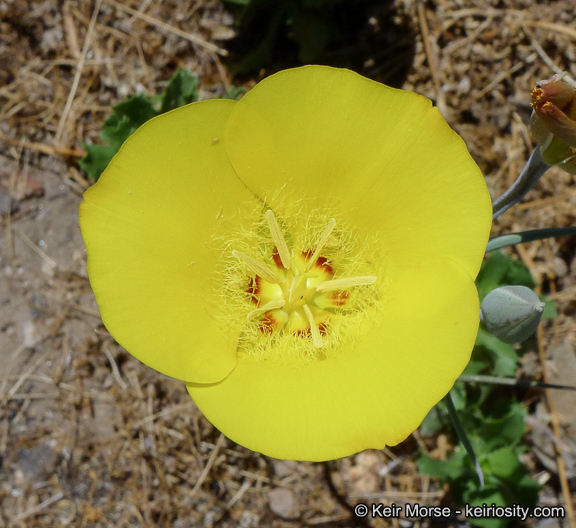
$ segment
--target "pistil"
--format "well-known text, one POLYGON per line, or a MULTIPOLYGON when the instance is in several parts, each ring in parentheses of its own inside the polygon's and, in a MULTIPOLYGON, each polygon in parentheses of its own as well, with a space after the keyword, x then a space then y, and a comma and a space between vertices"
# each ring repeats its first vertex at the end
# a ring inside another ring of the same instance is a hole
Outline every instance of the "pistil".
POLYGON ((233 250, 233 255, 244 263, 250 272, 256 276, 251 279, 249 292, 257 307, 246 315, 249 320, 258 319, 260 328, 265 333, 270 335, 276 332, 285 332, 298 336, 310 336, 313 346, 318 349, 324 345, 331 318, 341 316, 343 311, 336 311, 347 303, 349 297, 346 290, 352 287, 372 285, 378 279, 371 275, 339 278, 334 280, 334 270, 328 259, 322 255, 336 225, 335 219, 331 218, 319 238, 314 251, 290 249, 272 209, 264 214, 274 246, 271 257, 275 264, 273 268, 239 251, 233 250), (331 292, 336 294, 324 295, 331 292))
POLYGON ((292 306, 299 297, 303 297, 306 292, 306 275, 299 275, 293 278, 289 291, 288 303, 292 306))

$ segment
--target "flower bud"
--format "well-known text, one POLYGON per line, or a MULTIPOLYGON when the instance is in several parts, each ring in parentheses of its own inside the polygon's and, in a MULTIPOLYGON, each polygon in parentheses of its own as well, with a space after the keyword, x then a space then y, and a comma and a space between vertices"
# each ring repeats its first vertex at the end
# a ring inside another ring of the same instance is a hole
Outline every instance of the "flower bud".
POLYGON ((491 291, 482 302, 479 316, 489 332, 505 343, 516 343, 526 340, 537 328, 540 322, 544 308, 544 304, 532 290, 523 286, 504 286, 491 291))
POLYGON ((556 74, 547 80, 537 81, 531 96, 538 102, 539 99, 543 99, 553 104, 557 107, 562 110, 568 106, 573 100, 576 95, 576 89, 571 85, 563 80, 563 75, 556 74))
POLYGON ((534 111, 530 120, 530 127, 533 135, 540 148, 543 161, 549 165, 556 165, 572 174, 576 174, 576 89, 570 84, 563 80, 563 75, 555 74, 550 79, 537 82, 535 87, 531 94, 534 99, 532 106, 534 111))

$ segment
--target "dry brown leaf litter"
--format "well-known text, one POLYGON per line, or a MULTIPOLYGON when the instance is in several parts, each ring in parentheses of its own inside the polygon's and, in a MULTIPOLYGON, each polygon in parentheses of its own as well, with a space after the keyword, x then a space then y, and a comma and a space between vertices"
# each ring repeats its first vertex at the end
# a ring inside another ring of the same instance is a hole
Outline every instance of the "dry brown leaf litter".
MULTIPOLYGON (((444 489, 432 480, 418 474, 411 454, 418 445, 441 459, 451 448, 443 435, 433 443, 416 435, 400 446, 383 452, 371 451, 324 465, 276 461, 250 452, 221 437, 191 403, 183 386, 144 367, 118 347, 103 328, 86 278, 85 258, 76 218, 80 195, 88 184, 74 166, 84 140, 96 141, 101 124, 114 104, 134 93, 156 94, 179 66, 200 74, 203 98, 224 92, 229 84, 219 51, 233 30, 233 20, 218 1, 13 1, 0 1, 0 270, 0 352, 3 367, 0 378, 0 526, 18 527, 239 526, 358 526, 346 505, 365 502, 438 504, 447 498, 444 489)), ((518 0, 512 2, 448 0, 418 6, 411 0, 399 0, 399 5, 411 16, 417 35, 415 62, 405 87, 431 97, 466 142, 485 173, 493 196, 503 191, 515 178, 532 148, 527 128, 531 85, 558 69, 576 76, 576 24, 570 0, 540 3, 518 0), (424 47, 421 34, 429 34, 424 47)), ((560 314, 555 323, 546 325, 541 343, 543 352, 564 341, 575 346, 576 266, 574 238, 528 244, 516 251, 558 305, 560 314)), ((576 225, 576 192, 573 177, 553 168, 523 204, 502 215, 493 232, 576 225)), ((550 484, 541 499, 544 504, 562 503, 556 453, 552 452, 546 465, 531 455, 526 458, 536 477, 550 484)), ((523 367, 535 375, 554 366, 533 356, 523 367)), ((551 430, 549 413, 534 417, 547 436, 551 430)), ((386 526, 384 521, 371 521, 373 526, 386 526)))

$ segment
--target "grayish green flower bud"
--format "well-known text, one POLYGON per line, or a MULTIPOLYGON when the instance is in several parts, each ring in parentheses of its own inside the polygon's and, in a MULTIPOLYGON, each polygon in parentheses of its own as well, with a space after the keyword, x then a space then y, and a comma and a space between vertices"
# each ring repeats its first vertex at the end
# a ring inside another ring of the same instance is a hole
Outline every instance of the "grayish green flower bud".
POLYGON ((491 291, 482 302, 479 316, 489 332, 505 343, 516 343, 526 340, 537 328, 541 320, 544 304, 532 290, 523 286, 504 286, 491 291))

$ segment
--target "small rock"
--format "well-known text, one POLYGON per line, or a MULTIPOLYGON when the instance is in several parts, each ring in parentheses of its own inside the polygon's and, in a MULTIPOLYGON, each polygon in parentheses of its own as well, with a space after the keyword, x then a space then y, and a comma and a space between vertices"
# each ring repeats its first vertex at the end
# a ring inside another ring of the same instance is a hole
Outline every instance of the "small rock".
POLYGON ((22 201, 34 197, 40 197, 44 196, 44 185, 41 179, 28 172, 21 170, 17 170, 16 181, 14 191, 14 195, 16 199, 22 201))
POLYGON ((280 479, 281 479, 291 474, 296 470, 297 463, 293 461, 277 460, 273 460, 273 467, 275 475, 280 479))
POLYGON ((292 490, 281 488, 277 488, 272 490, 268 493, 270 509, 276 514, 285 519, 294 519, 298 517, 300 513, 300 508, 295 494, 292 490))
POLYGON ((16 465, 17 478, 19 477, 27 482, 40 482, 45 480, 54 471, 57 459, 57 455, 52 446, 47 443, 42 443, 31 449, 19 449, 18 454, 18 458, 16 465))
POLYGON ((259 516, 252 512, 244 511, 241 516, 239 520, 238 527, 241 528, 258 528, 260 520, 259 516))
POLYGON ((554 273, 555 273, 557 277, 563 277, 567 275, 568 273, 568 266, 564 260, 562 258, 558 257, 554 257, 552 260, 552 269, 554 273))
POLYGON ((36 325, 31 321, 27 321, 23 323, 21 328, 24 344, 27 348, 32 348, 38 344, 42 340, 42 336, 39 331, 36 325))
POLYGON ((349 475, 354 491, 360 493, 368 493, 377 491, 379 483, 379 470, 381 466, 381 462, 379 456, 373 451, 367 450, 358 454, 355 459, 355 465, 349 470, 349 475))
POLYGON ((0 216, 3 216, 16 213, 19 209, 19 202, 10 197, 9 193, 0 192, 0 216))

